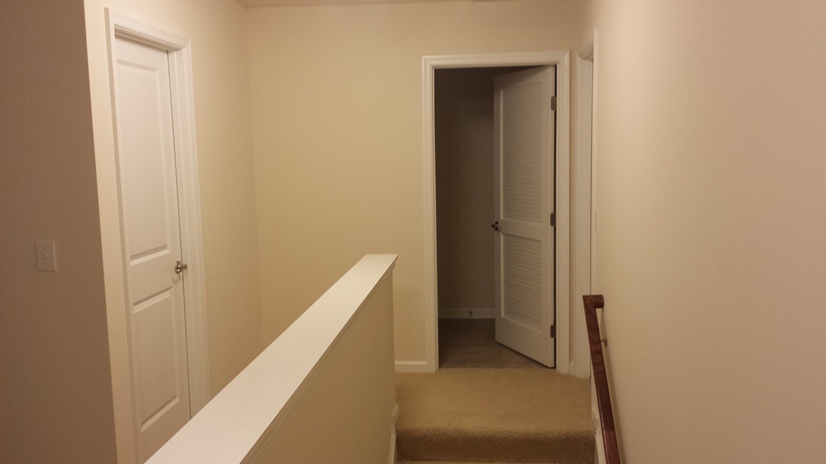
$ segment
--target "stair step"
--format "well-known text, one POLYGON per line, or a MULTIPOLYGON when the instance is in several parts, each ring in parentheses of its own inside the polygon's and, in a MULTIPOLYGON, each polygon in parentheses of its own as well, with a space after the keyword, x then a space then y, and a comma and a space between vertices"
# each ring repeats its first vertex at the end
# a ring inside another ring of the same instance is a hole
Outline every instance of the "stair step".
POLYGON ((396 431, 399 461, 533 463, 577 463, 594 462, 594 430, 590 415, 590 390, 588 381, 561 375, 549 369, 441 369, 435 374, 397 374, 397 400, 401 409, 396 431))
MULTIPOLYGON (((472 462, 464 461, 460 462, 454 461, 400 461, 396 464, 526 464, 524 463, 510 463, 497 462, 493 463, 487 462, 478 462, 480 461, 472 462)), ((527 463, 530 464, 568 464, 566 463, 527 463)))
POLYGON ((481 462, 477 461, 473 462, 464 461, 460 462, 456 461, 400 461, 396 464, 570 464, 568 463, 514 463, 510 462, 506 463, 502 462, 481 462))

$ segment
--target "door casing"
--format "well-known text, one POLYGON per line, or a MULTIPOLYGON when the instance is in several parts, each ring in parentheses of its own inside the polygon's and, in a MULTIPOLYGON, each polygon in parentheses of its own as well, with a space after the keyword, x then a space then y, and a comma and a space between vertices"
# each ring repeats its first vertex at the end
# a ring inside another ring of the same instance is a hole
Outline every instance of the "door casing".
POLYGON ((593 223, 594 183, 593 157, 594 135, 593 112, 594 106, 594 46, 592 41, 578 52, 575 61, 576 81, 576 100, 575 107, 576 113, 574 157, 572 163, 573 194, 572 229, 572 267, 571 286, 576 297, 572 299, 573 314, 572 321, 572 331, 578 335, 573 337, 573 347, 571 373, 578 378, 588 378, 590 374, 590 352, 587 337, 577 336, 585 330, 584 306, 581 296, 595 293, 594 279, 595 261, 595 244, 593 223))
MULTIPOLYGON (((192 78, 192 60, 189 40, 141 22, 107 8, 106 12, 115 161, 118 170, 118 123, 114 106, 117 99, 114 46, 116 37, 124 38, 153 46, 167 51, 169 58, 178 189, 182 257, 188 268, 183 290, 186 301, 186 324, 191 415, 195 415, 210 399, 206 304, 198 165, 195 126, 194 97, 192 78)), ((116 439, 119 463, 139 462, 138 427, 130 348, 131 336, 126 310, 129 306, 128 301, 123 301, 122 306, 107 308, 116 439)), ((123 246, 123 212, 119 211, 123 288, 124 295, 128 295, 125 250, 123 246)), ((119 197, 121 189, 118 184, 119 197)))
MULTIPOLYGON (((525 66, 557 66, 556 94, 557 98, 555 173, 570 173, 570 53, 566 51, 540 52, 467 55, 425 56, 422 61, 423 83, 422 99, 423 159, 424 291, 426 360, 421 362, 396 361, 396 372, 435 372, 438 368, 438 300, 437 277, 435 141, 434 95, 435 69, 525 66)), ((556 235, 555 277, 556 339, 557 372, 566 374, 570 373, 570 294, 570 176, 557 174, 555 195, 556 235)))

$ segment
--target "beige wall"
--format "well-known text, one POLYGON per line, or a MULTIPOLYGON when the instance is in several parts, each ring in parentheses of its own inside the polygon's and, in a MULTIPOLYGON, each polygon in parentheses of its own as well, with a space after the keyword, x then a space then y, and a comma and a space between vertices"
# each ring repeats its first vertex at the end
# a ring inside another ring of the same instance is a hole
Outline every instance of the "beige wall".
POLYGON ((395 320, 396 360, 424 362, 426 355, 424 306, 421 75, 421 56, 571 49, 580 28, 580 3, 565 1, 515 1, 511 2, 469 2, 333 7, 256 8, 248 10, 250 73, 258 208, 264 341, 274 339, 362 254, 388 252, 400 254, 395 273, 395 320))
POLYGON ((115 461, 114 423, 108 363, 107 332, 93 144, 82 1, 4 1, 0 2, 0 103, 0 312, 0 463, 106 463, 115 461), (35 240, 54 240, 56 244, 57 272, 36 272, 35 240))
POLYGON ((231 0, 188 1, 182 0, 86 0, 90 78, 91 84, 106 269, 108 305, 115 311, 122 311, 122 289, 115 162, 114 158, 108 61, 104 10, 107 6, 123 14, 191 40, 202 211, 211 384, 213 394, 220 390, 261 351, 260 305, 257 252, 257 234, 249 100, 244 9, 231 0))
POLYGON ((498 68, 436 70, 435 83, 435 134, 437 210, 438 271, 439 307, 440 315, 446 315, 445 310, 461 310, 466 317, 470 317, 469 311, 476 309, 492 309, 494 305, 494 267, 493 258, 494 234, 488 225, 494 221, 493 156, 493 77, 500 72, 498 68))
POLYGON ((636 463, 688 462, 820 462, 826 454, 826 408, 825 391, 826 263, 826 114, 825 3, 812 1, 789 2, 609 0, 593 2, 597 33, 597 203, 599 218, 597 289, 606 295, 606 320, 619 418, 627 461, 636 463))

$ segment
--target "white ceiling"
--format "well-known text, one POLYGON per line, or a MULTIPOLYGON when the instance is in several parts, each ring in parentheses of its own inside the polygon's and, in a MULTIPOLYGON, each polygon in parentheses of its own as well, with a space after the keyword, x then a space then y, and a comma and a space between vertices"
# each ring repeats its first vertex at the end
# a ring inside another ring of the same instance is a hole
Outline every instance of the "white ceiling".
POLYGON ((246 7, 299 6, 332 5, 378 4, 409 3, 427 3, 451 1, 458 2, 498 1, 496 0, 234 0, 238 3, 246 7))

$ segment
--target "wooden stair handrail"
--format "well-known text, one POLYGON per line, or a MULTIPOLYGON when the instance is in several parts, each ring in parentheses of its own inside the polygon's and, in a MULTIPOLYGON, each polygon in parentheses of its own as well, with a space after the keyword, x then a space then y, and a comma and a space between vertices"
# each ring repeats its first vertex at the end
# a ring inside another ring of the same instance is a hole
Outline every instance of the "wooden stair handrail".
POLYGON ((602 295, 584 295, 583 297, 586 323, 593 371, 594 381, 599 412, 606 460, 606 464, 621 464, 620 456, 614 420, 604 356, 602 346, 602 341, 597 314, 597 308, 604 308, 604 299, 602 295))

